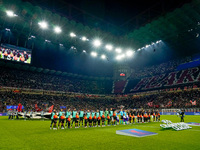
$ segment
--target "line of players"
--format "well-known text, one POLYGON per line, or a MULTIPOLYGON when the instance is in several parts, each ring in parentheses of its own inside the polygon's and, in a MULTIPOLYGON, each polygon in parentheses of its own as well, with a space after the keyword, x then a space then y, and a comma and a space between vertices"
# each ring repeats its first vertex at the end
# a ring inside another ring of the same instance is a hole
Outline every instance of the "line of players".
POLYGON ((13 119, 11 120, 15 119, 19 119, 18 114, 18 113, 17 109, 13 109, 12 111, 12 109, 8 109, 7 116, 8 114, 8 119, 13 119))
POLYGON ((109 112, 107 108, 105 111, 106 112, 97 110, 96 112, 90 112, 89 109, 86 113, 82 110, 78 112, 75 109, 71 112, 69 108, 68 111, 64 112, 62 108, 58 114, 55 109, 51 114, 51 122, 50 129, 52 129, 52 125, 53 125, 53 129, 57 130, 57 128, 62 128, 60 129, 68 128, 72 128, 72 127, 75 122, 75 128, 79 128, 81 126, 87 128, 88 126, 91 127, 103 127, 112 125, 115 126, 120 124, 124 124, 145 123, 153 121, 160 121, 160 115, 158 111, 153 112, 138 111, 140 112, 129 111, 131 112, 120 110, 122 111, 116 112, 118 111, 113 111, 111 107, 110 111, 109 112))

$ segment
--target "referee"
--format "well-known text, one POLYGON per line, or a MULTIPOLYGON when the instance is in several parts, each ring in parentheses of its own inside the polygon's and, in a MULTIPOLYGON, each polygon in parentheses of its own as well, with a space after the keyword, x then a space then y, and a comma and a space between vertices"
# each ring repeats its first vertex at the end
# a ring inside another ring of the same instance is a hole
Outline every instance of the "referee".
POLYGON ((184 120, 185 114, 183 109, 181 113, 180 112, 181 121, 179 122, 184 122, 184 120))

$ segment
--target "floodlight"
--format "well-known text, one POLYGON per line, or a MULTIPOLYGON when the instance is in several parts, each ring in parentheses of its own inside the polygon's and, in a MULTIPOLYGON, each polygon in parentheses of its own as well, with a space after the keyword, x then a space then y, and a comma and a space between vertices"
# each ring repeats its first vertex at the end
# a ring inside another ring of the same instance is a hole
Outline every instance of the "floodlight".
POLYGON ((12 17, 18 16, 17 15, 13 13, 15 12, 9 10, 7 11, 6 12, 7 16, 12 17))
POLYGON ((76 34, 72 32, 70 34, 71 37, 76 37, 76 34))
POLYGON ((123 54, 122 53, 121 58, 124 58, 125 56, 125 54, 123 54))
POLYGON ((86 53, 86 50, 83 50, 83 53, 86 53))
POLYGON ((120 55, 116 56, 117 61, 118 60, 121 60, 122 56, 121 58, 121 55, 120 55))
POLYGON ((91 55, 94 57, 98 56, 97 55, 97 53, 95 52, 91 52, 91 55))
POLYGON ((102 59, 106 59, 106 55, 102 54, 101 57, 102 59))
POLYGON ((96 47, 99 47, 101 45, 101 41, 97 39, 93 41, 93 45, 96 47))
POLYGON ((108 43, 105 47, 108 51, 109 49, 109 51, 113 49, 113 46, 109 44, 108 43))
POLYGON ((44 21, 38 23, 41 28, 43 29, 47 29, 48 28, 48 24, 44 21))
POLYGON ((10 29, 6 28, 5 29, 6 31, 10 31, 10 29))
POLYGON ((130 57, 134 54, 134 51, 130 50, 129 49, 126 53, 127 56, 130 57))
POLYGON ((70 49, 74 50, 73 49, 75 50, 77 48, 73 46, 72 45, 70 49))
POLYGON ((50 43, 52 41, 46 40, 44 41, 50 43))
POLYGON ((121 48, 117 48, 115 50, 117 53, 121 53, 122 52, 121 48))
POLYGON ((62 31, 60 27, 56 26, 54 29, 55 33, 60 33, 62 31))
POLYGON ((87 39, 84 35, 81 39, 84 41, 88 40, 87 39))

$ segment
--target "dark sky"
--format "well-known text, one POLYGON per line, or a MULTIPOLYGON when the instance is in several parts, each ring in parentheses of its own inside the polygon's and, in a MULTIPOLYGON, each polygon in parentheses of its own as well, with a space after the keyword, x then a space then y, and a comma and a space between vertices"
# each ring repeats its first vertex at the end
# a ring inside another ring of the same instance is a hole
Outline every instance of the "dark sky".
POLYGON ((99 28, 103 30, 107 30, 105 24, 112 24, 118 27, 119 29, 125 31, 122 33, 126 33, 147 23, 158 17, 179 7, 188 2, 191 2, 191 0, 117 0, 119 1, 113 0, 23 0, 28 1, 35 5, 41 6, 41 7, 49 9, 51 11, 58 13, 67 17, 67 18, 75 20, 89 26, 95 27, 99 28), (82 14, 83 11, 89 14, 82 14))

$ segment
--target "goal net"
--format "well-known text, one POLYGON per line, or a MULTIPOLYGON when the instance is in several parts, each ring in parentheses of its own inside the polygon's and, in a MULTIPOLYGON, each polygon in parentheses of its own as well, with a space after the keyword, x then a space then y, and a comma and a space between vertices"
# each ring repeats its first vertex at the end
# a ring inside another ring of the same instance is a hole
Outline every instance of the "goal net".
POLYGON ((162 115, 179 115, 179 112, 182 110, 178 109, 162 109, 162 115))

